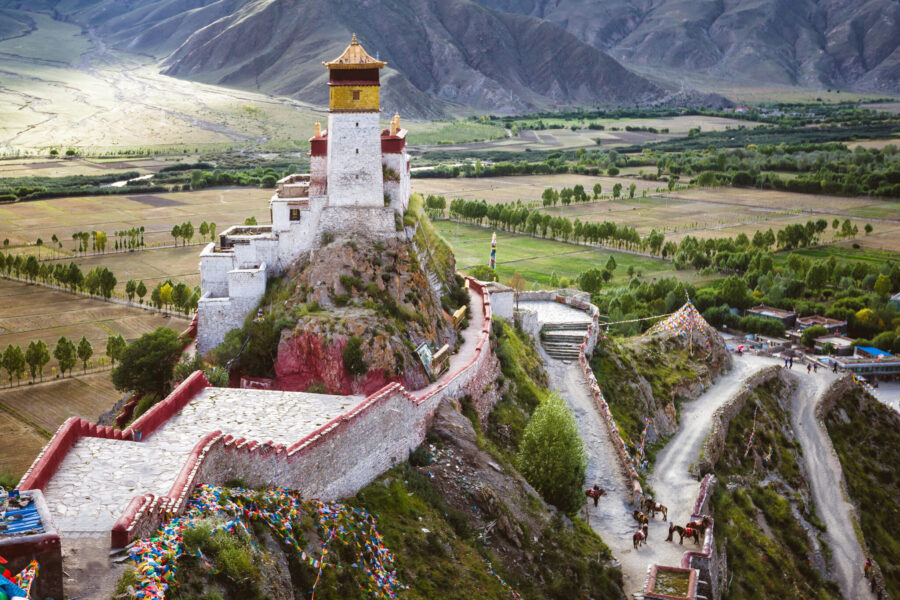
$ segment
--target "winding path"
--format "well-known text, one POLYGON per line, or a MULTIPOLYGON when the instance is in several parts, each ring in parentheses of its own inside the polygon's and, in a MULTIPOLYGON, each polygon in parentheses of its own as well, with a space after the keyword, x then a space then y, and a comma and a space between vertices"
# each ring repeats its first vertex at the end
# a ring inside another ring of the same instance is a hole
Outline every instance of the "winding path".
POLYGON ((863 575, 862 567, 865 557, 854 528, 855 512, 843 486, 843 475, 840 463, 827 432, 816 418, 816 409, 823 396, 836 378, 828 372, 817 376, 809 376, 796 371, 793 378, 799 383, 791 399, 791 426, 804 451, 802 459, 808 475, 816 510, 827 527, 826 536, 832 552, 832 568, 845 598, 860 599, 874 598, 863 575))

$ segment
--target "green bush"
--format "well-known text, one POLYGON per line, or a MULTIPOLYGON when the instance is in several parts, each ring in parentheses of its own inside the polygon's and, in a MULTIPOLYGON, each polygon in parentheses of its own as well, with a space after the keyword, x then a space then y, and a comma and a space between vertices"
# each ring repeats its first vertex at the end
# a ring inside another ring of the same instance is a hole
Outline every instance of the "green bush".
POLYGON ((368 370, 368 365, 364 358, 364 354, 362 348, 362 340, 357 336, 353 336, 348 341, 343 351, 342 357, 344 367, 349 374, 356 376, 365 374, 368 370))
POLYGON ((518 460, 521 473, 541 494, 547 501, 568 514, 576 513, 584 501, 582 488, 585 482, 586 460, 584 449, 574 418, 561 398, 552 394, 542 402, 534 412, 523 434, 518 460))

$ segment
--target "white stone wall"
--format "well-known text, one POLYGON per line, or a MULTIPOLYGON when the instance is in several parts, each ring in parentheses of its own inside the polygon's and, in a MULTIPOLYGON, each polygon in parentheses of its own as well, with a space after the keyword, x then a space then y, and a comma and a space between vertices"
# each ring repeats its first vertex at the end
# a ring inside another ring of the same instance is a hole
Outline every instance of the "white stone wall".
POLYGON ((384 193, 390 197, 391 201, 391 207, 402 215, 405 211, 408 204, 408 191, 404 197, 404 176, 406 180, 405 188, 409 190, 409 176, 406 170, 406 153, 385 153, 382 157, 382 162, 385 167, 396 172, 400 177, 399 181, 384 181, 384 193))
POLYGON ((310 184, 309 195, 322 195, 327 193, 327 157, 323 156, 310 156, 310 184))
POLYGON ((288 230, 280 233, 278 238, 277 261, 278 272, 284 272, 296 258, 305 252, 318 247, 321 243, 320 224, 323 217, 322 212, 329 201, 327 196, 318 195, 309 197, 309 208, 301 211, 301 220, 297 222, 292 222, 288 230))
POLYGON ((231 253, 215 253, 215 243, 211 243, 206 246, 201 254, 200 266, 201 280, 201 289, 204 294, 208 293, 213 297, 226 297, 228 293, 227 274, 233 267, 233 257, 231 253))
POLYGON ((382 171, 380 112, 364 113, 331 113, 328 118, 327 159, 327 178, 329 206, 384 207, 384 199, 382 171))
POLYGON ((490 300, 493 313, 496 316, 507 320, 512 321, 514 314, 514 292, 511 290, 507 291, 492 292, 490 295, 490 300))
POLYGON ((382 207, 376 208, 329 207, 323 211, 320 226, 320 231, 316 238, 320 239, 322 231, 337 234, 355 233, 366 237, 380 239, 389 239, 405 235, 404 231, 396 232, 396 211, 391 207, 382 207))

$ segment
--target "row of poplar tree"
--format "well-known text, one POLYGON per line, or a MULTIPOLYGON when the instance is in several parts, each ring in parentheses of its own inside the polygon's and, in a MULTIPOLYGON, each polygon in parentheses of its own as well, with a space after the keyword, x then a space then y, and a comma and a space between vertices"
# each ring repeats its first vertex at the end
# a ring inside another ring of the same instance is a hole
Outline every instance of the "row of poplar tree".
MULTIPOLYGON (((43 379, 44 369, 51 359, 51 350, 43 340, 33 340, 24 351, 19 345, 9 345, 0 355, 0 366, 6 372, 10 386, 14 377, 19 382, 30 373, 30 380, 43 379)), ((88 367, 88 363, 94 355, 94 350, 89 340, 83 336, 77 344, 63 335, 57 342, 52 352, 52 357, 56 359, 59 366, 59 371, 64 377, 67 371, 69 375, 80 359, 84 372, 88 367)), ((107 339, 106 356, 112 365, 119 360, 127 345, 122 335, 112 335, 107 339)))

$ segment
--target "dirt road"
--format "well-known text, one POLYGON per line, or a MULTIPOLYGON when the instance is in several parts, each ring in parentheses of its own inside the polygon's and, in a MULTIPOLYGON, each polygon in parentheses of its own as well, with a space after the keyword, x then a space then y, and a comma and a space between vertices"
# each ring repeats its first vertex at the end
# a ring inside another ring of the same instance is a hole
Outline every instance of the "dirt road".
POLYGON ((668 444, 658 455, 650 483, 658 501, 669 507, 669 520, 682 525, 689 521, 699 488, 699 481, 690 474, 690 468, 699 457, 700 449, 711 428, 711 418, 716 409, 723 405, 739 391, 747 379, 767 366, 778 364, 777 360, 748 355, 741 358, 734 357, 734 365, 731 371, 724 374, 696 400, 686 403, 682 406, 678 430, 668 444))
POLYGON ((853 509, 842 486, 843 477, 841 466, 827 433, 817 420, 815 415, 816 407, 829 387, 837 378, 828 372, 812 376, 796 371, 792 374, 798 385, 792 397, 791 414, 792 428, 803 449, 803 461, 806 468, 817 512, 827 527, 826 538, 833 554, 833 570, 845 598, 862 599, 874 598, 863 575, 864 555, 854 529, 853 509))

